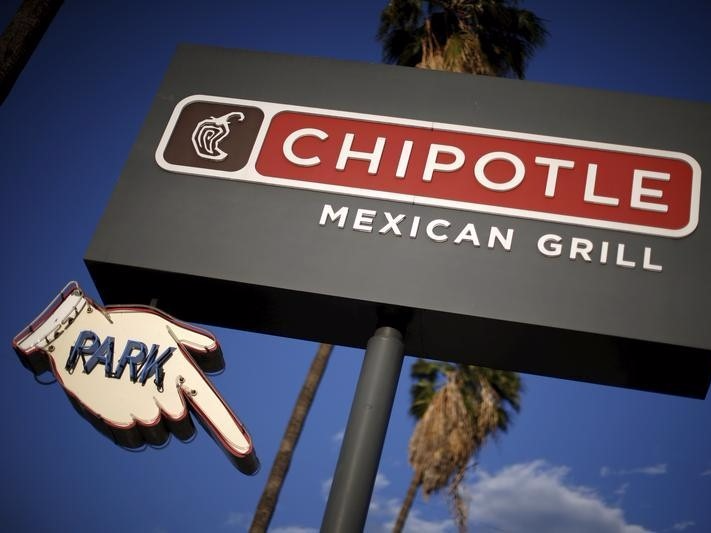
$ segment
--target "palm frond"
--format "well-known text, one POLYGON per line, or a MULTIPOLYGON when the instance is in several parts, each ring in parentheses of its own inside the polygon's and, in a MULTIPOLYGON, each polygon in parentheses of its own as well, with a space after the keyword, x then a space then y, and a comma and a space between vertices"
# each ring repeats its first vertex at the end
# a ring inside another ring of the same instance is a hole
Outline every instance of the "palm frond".
POLYGON ((424 495, 428 496, 433 492, 447 486, 453 474, 466 465, 472 455, 475 444, 475 429, 472 418, 468 414, 456 378, 453 374, 447 381, 434 395, 428 409, 416 425, 409 443, 409 460, 415 472, 419 474, 424 495))
POLYGON ((438 386, 446 373, 453 370, 454 366, 448 363, 430 361, 423 359, 419 359, 412 365, 410 374, 414 381, 410 389, 411 397, 410 413, 415 419, 419 420, 424 414, 431 402, 438 386))
POLYGON ((420 60, 421 56, 422 20, 423 16, 422 9, 422 0, 390 0, 385 8, 381 13, 379 26, 376 36, 383 46, 383 60, 388 63, 393 63, 405 66, 415 66, 420 60))
POLYGON ((383 45, 383 57, 386 62, 409 66, 490 75, 524 77, 528 62, 536 50, 545 44, 548 33, 545 26, 545 21, 528 10, 520 8, 518 0, 390 0, 381 15, 377 37, 383 45))

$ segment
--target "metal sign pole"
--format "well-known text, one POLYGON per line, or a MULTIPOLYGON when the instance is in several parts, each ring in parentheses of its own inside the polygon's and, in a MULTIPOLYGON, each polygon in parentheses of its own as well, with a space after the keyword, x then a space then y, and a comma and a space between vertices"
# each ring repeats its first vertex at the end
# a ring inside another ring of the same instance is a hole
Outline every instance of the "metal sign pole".
POLYGON ((404 346, 400 330, 385 325, 378 328, 368 342, 364 359, 349 417, 321 528, 321 533, 358 533, 363 531, 398 382, 404 356, 404 346))

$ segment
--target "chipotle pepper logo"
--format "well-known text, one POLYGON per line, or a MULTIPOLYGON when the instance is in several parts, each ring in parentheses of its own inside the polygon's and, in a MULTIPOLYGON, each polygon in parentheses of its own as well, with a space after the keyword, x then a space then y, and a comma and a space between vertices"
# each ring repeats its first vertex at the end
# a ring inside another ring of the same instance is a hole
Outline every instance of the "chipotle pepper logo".
POLYGON ((245 168, 265 114, 257 107, 224 104, 212 102, 196 101, 184 107, 174 123, 173 132, 165 147, 163 157, 167 163, 183 168, 231 172, 245 168))
POLYGON ((402 202, 669 237, 683 237, 693 232, 698 222, 701 170, 696 160, 688 154, 666 150, 661 147, 641 147, 484 128, 282 104, 197 95, 186 98, 177 105, 156 151, 157 164, 169 171, 390 200, 402 202))
POLYGON ((244 119, 244 114, 240 112, 232 112, 220 117, 211 117, 198 123, 192 135, 192 142, 195 150, 199 157, 216 161, 222 161, 227 158, 228 153, 218 148, 220 143, 230 132, 230 123, 233 118, 241 123, 244 119))

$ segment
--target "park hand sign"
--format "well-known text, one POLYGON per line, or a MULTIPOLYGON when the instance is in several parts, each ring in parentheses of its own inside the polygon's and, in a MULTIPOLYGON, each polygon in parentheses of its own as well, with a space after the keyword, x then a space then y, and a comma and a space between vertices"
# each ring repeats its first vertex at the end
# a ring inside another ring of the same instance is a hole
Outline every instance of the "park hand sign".
POLYGON ((103 308, 84 295, 76 283, 71 281, 38 318, 14 338, 13 345, 23 365, 37 375, 51 370, 75 407, 96 428, 116 443, 127 448, 164 444, 171 433, 184 441, 196 432, 188 410, 193 413, 240 471, 250 475, 256 473, 259 465, 249 434, 203 373, 222 370, 224 363, 219 345, 213 335, 178 321, 154 308, 145 306, 111 306, 103 308))

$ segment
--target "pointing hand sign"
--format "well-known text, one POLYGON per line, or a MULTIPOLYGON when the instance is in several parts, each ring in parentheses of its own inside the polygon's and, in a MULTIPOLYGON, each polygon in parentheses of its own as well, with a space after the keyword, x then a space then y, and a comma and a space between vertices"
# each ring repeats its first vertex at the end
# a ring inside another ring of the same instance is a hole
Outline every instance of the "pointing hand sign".
POLYGON ((141 306, 102 308, 86 297, 75 282, 71 282, 45 311, 13 340, 13 345, 23 364, 36 375, 51 370, 77 410, 99 430, 121 446, 136 448, 144 444, 157 445, 165 443, 170 433, 182 440, 190 439, 195 430, 188 411, 206 428, 239 470, 246 474, 255 474, 259 466, 249 434, 203 373, 222 370, 224 363, 219 345, 212 334, 180 322, 154 308, 141 306))

